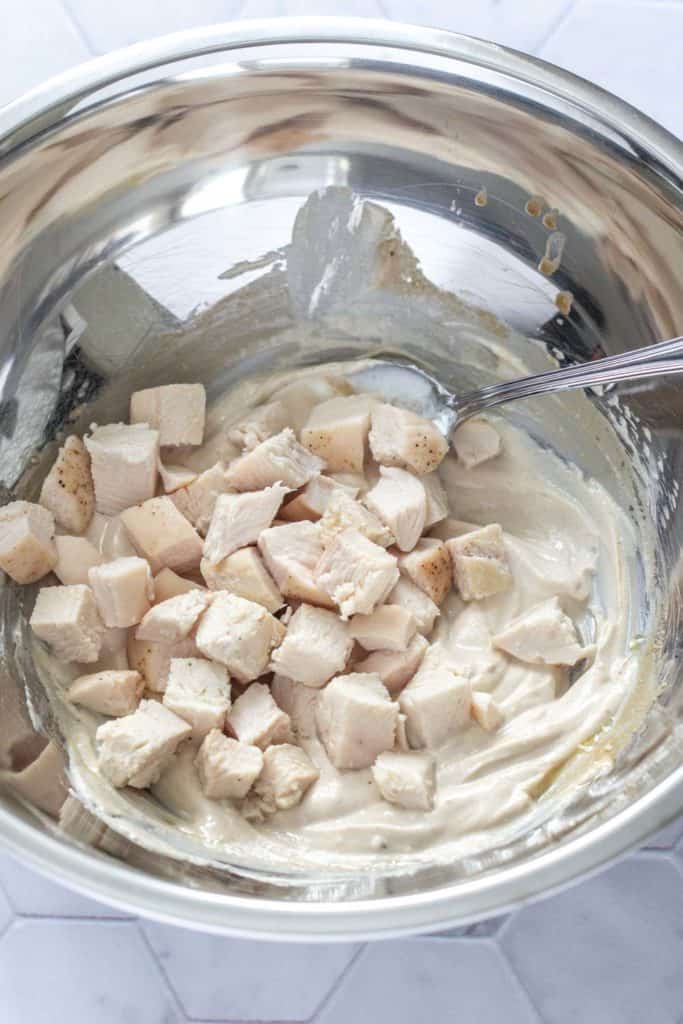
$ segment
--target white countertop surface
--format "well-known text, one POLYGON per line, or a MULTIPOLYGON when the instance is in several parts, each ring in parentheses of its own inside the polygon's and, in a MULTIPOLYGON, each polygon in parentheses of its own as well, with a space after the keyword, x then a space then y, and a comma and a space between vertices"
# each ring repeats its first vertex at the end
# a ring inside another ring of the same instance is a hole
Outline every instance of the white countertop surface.
MULTIPOLYGON (((446 936, 369 944, 290 945, 223 939, 129 917, 66 891, 0 854, 0 1024, 159 1024, 310 1021, 314 1024, 559 1024, 683 1024, 683 819, 652 840, 649 847, 581 885, 510 915, 446 936)), ((237 18, 338 14, 405 20, 477 35, 529 52, 581 74, 628 100, 683 138, 683 0, 274 0, 22 0, 3 21, 0 37, 0 104, 8 101, 47 77, 88 58, 155 35, 237 18)))

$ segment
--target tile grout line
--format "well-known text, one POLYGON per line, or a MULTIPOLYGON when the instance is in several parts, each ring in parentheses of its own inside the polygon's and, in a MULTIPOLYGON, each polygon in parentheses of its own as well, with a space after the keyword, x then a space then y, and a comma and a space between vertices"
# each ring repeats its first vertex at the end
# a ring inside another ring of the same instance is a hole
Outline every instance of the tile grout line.
POLYGON ((163 965, 160 957, 152 945, 144 929, 142 919, 136 918, 131 921, 136 930, 156 967, 159 977, 170 997, 182 1021, 187 1021, 191 1019, 186 1011, 184 1006, 177 991, 163 965))
POLYGON ((71 5, 68 0, 59 0, 59 5, 80 40, 85 46, 90 56, 95 57, 100 55, 90 38, 77 15, 72 9, 71 5))
POLYGON ((566 5, 554 21, 537 42, 536 42, 529 52, 534 56, 538 56, 540 52, 566 22, 571 14, 580 4, 582 0, 568 0, 566 5))
POLYGON ((537 1020, 538 1024, 544 1024, 544 1020, 539 1008, 532 997, 523 979, 515 969, 502 942, 500 942, 496 936, 488 940, 496 947, 502 959, 505 970, 509 978, 537 1020))
POLYGON ((346 981, 348 975, 352 973, 356 965, 367 949, 368 944, 364 942, 352 957, 323 997, 308 1019, 307 1024, 313 1024, 317 1019, 346 981))

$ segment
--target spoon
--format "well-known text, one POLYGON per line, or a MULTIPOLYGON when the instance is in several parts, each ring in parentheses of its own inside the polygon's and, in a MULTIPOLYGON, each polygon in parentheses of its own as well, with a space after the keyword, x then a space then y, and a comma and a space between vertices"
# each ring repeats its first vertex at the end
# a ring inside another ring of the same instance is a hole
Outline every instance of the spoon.
POLYGON ((613 383, 621 381, 683 372, 683 336, 605 358, 491 385, 457 396, 448 391, 424 371, 411 364, 381 361, 349 374, 349 379, 357 390, 379 392, 382 397, 413 409, 434 422, 446 438, 450 438, 454 430, 468 419, 494 406, 532 396, 613 383))

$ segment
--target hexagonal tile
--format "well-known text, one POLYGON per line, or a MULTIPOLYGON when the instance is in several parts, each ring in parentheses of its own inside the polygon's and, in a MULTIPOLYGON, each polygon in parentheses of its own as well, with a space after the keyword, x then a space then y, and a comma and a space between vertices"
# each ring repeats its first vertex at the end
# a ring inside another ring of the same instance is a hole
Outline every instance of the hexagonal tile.
POLYGON ((683 837, 683 815, 670 824, 653 835, 644 845, 644 849, 660 849, 667 850, 673 848, 683 837))
POLYGON ((62 6, 52 0, 27 0, 22 6, 21 16, 7 20, 0 38, 0 62, 4 70, 0 78, 0 103, 7 103, 51 76, 89 58, 91 54, 86 44, 62 6), (22 55, 20 60, 15 59, 18 54, 22 55))
POLYGON ((389 1020, 394 1024, 412 1024, 419 1020, 478 1022, 486 1024, 505 1020, 506 1024, 536 1024, 537 1017, 497 946, 489 941, 477 942, 453 940, 449 943, 431 939, 414 939, 371 944, 365 951, 316 1019, 316 1024, 374 1024, 389 1020))
POLYGON ((349 944, 288 944, 240 940, 202 934, 153 922, 144 922, 143 927, 175 992, 189 1017, 208 1021, 228 1019, 244 1021, 259 1020, 302 1020, 310 1017, 349 962, 359 947, 349 944))
POLYGON ((432 933, 428 936, 434 939, 445 939, 469 937, 472 938, 490 938, 496 935, 504 925, 508 919, 507 915, 485 919, 476 923, 450 929, 437 933, 432 933))
POLYGON ((105 1024, 180 1024, 182 1018, 156 964, 134 924, 119 922, 16 920, 0 942, 0 991, 2 995, 1 1020, 18 1024, 53 1024, 57 1021, 89 1022, 105 1024))
POLYGON ((673 1024, 680 1021, 683 1008, 683 879, 672 860, 665 855, 639 854, 621 862, 600 875, 517 913, 502 933, 501 944, 546 1024, 564 1024, 568 1021, 599 1022, 603 1024, 673 1024))
POLYGON ((0 855, 0 886, 4 889, 11 904, 18 914, 67 917, 104 917, 125 918, 129 916, 124 912, 99 903, 73 892, 25 867, 8 855, 0 855))

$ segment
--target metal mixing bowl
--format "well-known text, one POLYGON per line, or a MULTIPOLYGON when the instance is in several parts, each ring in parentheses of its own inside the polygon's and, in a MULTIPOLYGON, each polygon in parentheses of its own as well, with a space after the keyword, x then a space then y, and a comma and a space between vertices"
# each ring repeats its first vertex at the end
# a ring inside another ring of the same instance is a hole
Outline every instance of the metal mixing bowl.
MULTIPOLYGON (((208 374, 207 364, 168 342, 183 336, 192 311, 232 295, 207 344, 220 353, 224 383, 290 360, 315 361, 314 340, 301 355, 277 345, 290 313, 274 300, 244 324, 237 289, 260 274, 219 279, 221 271, 287 244, 296 211, 311 190, 337 183, 389 206, 430 279, 508 323, 525 341, 527 364, 543 366, 548 348, 562 359, 582 360, 683 333, 683 237, 682 146, 634 109, 572 75, 493 45, 440 32, 377 22, 329 19, 241 23, 169 37, 94 62, 54 80, 0 113, 0 478, 8 493, 23 490, 46 445, 85 402, 120 413, 120 393, 109 386, 154 364, 174 375, 208 374), (533 194, 557 210, 566 248, 559 270, 549 278, 536 270, 549 230, 524 207, 533 194), (571 315, 560 316, 553 302, 558 289, 574 293, 571 315), (485 207, 472 200, 484 186, 489 196, 485 207)), ((678 732, 678 593, 683 514, 678 492, 682 466, 683 383, 670 379, 593 396, 590 401, 623 429, 614 435, 614 450, 572 442, 572 423, 586 397, 569 397, 557 424, 557 445, 625 502, 619 474, 632 482, 645 552, 648 522, 655 540, 639 571, 631 634, 647 651, 642 714, 659 691, 635 737, 612 744, 618 759, 519 842, 473 859, 400 877, 307 878, 205 867, 122 838, 69 801, 55 820, 60 758, 41 751, 54 723, 32 670, 16 587, 3 586, 0 767, 5 770, 0 806, 0 839, 16 856, 68 885, 135 911, 207 929, 282 938, 374 936, 430 930, 481 918, 595 870, 683 809, 683 759, 678 732), (41 760, 49 777, 32 786, 30 773, 41 760)), ((398 346, 448 378, 458 339, 433 343, 408 323, 398 346)), ((378 339, 349 332, 344 343, 353 354, 376 346, 378 339)))

